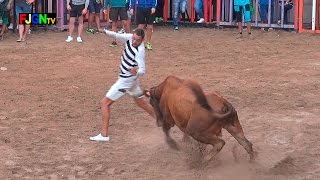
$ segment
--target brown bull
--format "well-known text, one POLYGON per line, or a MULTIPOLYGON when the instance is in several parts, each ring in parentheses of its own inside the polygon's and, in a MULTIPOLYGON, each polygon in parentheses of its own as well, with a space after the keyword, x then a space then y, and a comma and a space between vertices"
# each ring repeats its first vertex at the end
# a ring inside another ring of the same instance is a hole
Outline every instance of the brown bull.
POLYGON ((180 79, 174 76, 169 76, 160 84, 144 92, 146 96, 150 97, 150 103, 153 107, 156 115, 158 125, 162 127, 166 137, 167 142, 171 148, 177 148, 176 142, 170 137, 169 131, 175 124, 183 132, 198 141, 205 144, 211 144, 213 147, 211 157, 209 160, 213 158, 217 153, 219 153, 225 144, 225 141, 221 137, 221 132, 222 128, 226 129, 245 149, 250 154, 250 160, 254 160, 254 155, 252 147, 252 143, 245 138, 241 125, 238 119, 237 113, 231 104, 221 97, 213 93, 205 95, 199 84, 193 81, 180 79))

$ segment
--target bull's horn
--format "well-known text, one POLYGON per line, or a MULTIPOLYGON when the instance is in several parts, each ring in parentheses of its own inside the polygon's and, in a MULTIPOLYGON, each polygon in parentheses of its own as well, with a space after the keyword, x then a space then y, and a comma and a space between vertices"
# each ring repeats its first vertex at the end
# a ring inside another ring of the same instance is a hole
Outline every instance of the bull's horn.
POLYGON ((148 90, 144 90, 144 94, 146 97, 150 97, 150 91, 148 90))

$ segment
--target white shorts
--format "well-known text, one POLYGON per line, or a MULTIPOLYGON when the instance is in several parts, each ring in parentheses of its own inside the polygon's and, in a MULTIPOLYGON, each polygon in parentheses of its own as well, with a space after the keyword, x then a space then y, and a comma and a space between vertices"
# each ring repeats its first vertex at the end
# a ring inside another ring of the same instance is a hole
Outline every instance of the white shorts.
POLYGON ((140 98, 144 95, 142 90, 139 85, 139 80, 135 77, 132 77, 128 78, 119 78, 112 86, 106 94, 106 97, 112 100, 113 101, 115 101, 119 99, 126 94, 126 93, 135 98, 140 98), (124 91, 125 89, 125 93, 124 91))

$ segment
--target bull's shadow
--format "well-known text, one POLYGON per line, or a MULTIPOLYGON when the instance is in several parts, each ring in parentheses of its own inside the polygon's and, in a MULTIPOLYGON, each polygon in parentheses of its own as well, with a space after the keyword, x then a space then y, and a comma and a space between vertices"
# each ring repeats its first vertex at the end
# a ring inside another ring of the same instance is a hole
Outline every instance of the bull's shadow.
POLYGON ((252 144, 244 135, 242 127, 238 119, 237 111, 235 109, 228 101, 213 92, 205 94, 199 84, 194 81, 181 79, 174 76, 168 76, 163 82, 156 86, 144 91, 145 95, 150 98, 150 103, 154 110, 156 117, 158 126, 162 127, 167 143, 172 149, 179 150, 179 147, 174 139, 171 137, 169 132, 172 127, 177 126, 182 132, 191 137, 200 143, 212 145, 212 149, 209 154, 209 156, 204 156, 204 160, 208 162, 212 160, 221 150, 224 146, 225 142, 222 138, 221 132, 222 128, 227 130, 244 148, 250 156, 250 160, 254 161, 254 154, 252 144))

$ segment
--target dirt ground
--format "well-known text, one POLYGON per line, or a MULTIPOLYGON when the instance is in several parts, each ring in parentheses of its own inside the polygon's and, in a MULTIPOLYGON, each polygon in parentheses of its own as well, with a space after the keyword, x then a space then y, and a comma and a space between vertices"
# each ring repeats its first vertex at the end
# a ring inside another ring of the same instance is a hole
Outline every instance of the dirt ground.
POLYGON ((1 57, 0 62, 0 160, 0 179, 138 179, 229 180, 233 179, 242 180, 313 180, 320 179, 320 137, 319 133, 320 125, 320 53, 319 49, 320 35, 298 34, 281 31, 265 32, 253 31, 255 39, 251 40, 246 37, 240 41, 236 39, 236 29, 183 28, 178 32, 174 32, 172 27, 155 27, 153 41, 154 50, 146 52, 147 73, 141 80, 143 89, 159 83, 170 74, 185 78, 197 79, 205 91, 217 91, 232 103, 237 111, 246 136, 252 143, 257 155, 256 162, 250 164, 248 155, 230 134, 223 130, 223 135, 226 145, 213 161, 204 166, 195 142, 187 143, 182 142, 182 134, 179 129, 173 127, 171 134, 183 150, 177 151, 170 149, 166 143, 161 129, 157 127, 155 121, 135 105, 130 97, 126 96, 113 105, 111 119, 111 141, 106 143, 91 142, 88 138, 100 131, 100 100, 116 80, 122 47, 110 48, 111 39, 103 34, 84 34, 82 45, 76 42, 68 43, 64 42, 68 32, 33 32, 27 43, 16 43, 17 35, 10 35, 0 42, 1 57), (239 162, 235 161, 232 151, 236 154, 239 162))

